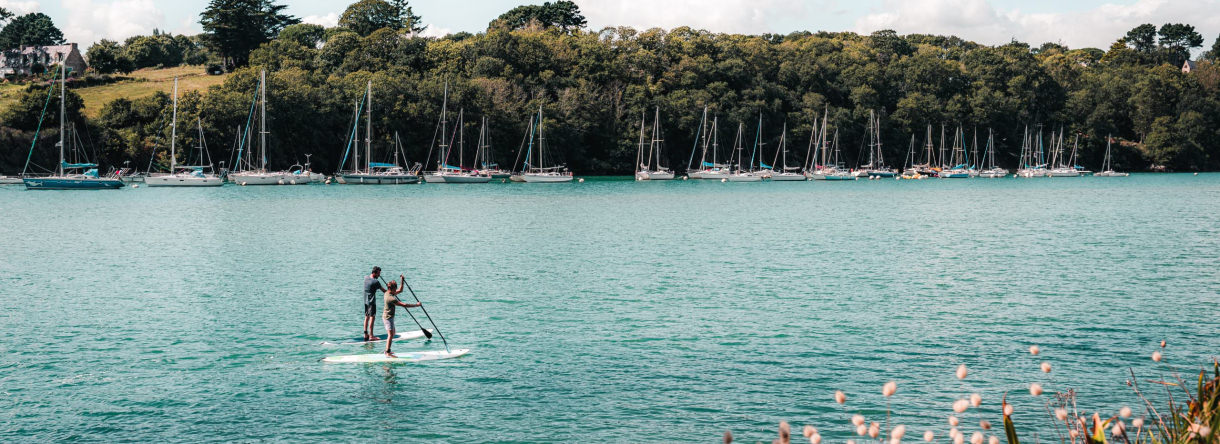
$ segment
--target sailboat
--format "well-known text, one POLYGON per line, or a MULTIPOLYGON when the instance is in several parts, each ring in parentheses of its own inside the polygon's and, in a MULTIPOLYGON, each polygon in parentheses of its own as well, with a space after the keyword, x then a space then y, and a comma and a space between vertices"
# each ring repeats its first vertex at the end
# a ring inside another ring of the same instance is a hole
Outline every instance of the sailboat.
POLYGON ((1074 167, 1079 138, 1079 133, 1074 138, 1074 142, 1070 158, 1065 159, 1063 136, 1064 130, 1060 130, 1058 145, 1052 162, 1055 166, 1048 171, 1049 177, 1077 177, 1081 176, 1080 171, 1074 167))
POLYGON ((1019 164, 1020 166, 1015 173, 1016 177, 1027 178, 1046 177, 1046 166, 1042 159, 1042 132, 1040 128, 1037 137, 1037 148, 1035 149, 1034 138, 1026 127, 1019 164))
POLYGON ((691 162, 693 162, 694 154, 702 145, 702 153, 699 168, 694 168, 688 165, 688 177, 692 179, 703 179, 716 180, 727 179, 730 173, 728 165, 718 163, 717 153, 718 149, 718 116, 713 118, 712 126, 707 127, 707 119, 708 109, 706 105, 691 156, 691 162), (709 147, 712 161, 708 162, 709 147))
POLYGON ((260 72, 260 79, 257 97, 260 103, 259 122, 259 154, 257 160, 246 158, 243 165, 243 153, 252 149, 250 138, 250 122, 254 117, 252 105, 245 132, 246 143, 240 147, 234 167, 239 170, 229 173, 228 178, 231 182, 241 185, 303 185, 312 182, 310 174, 298 174, 291 171, 267 171, 266 140, 267 131, 266 126, 266 70, 260 72))
POLYGON ((802 167, 788 167, 786 163, 787 153, 786 132, 786 121, 782 128, 781 137, 779 142, 779 146, 777 150, 777 156, 781 158, 778 162, 772 161, 780 164, 780 170, 773 172, 770 179, 774 181, 803 181, 807 180, 804 174, 799 172, 802 167))
MULTIPOLYGON (((59 162, 54 175, 42 177, 26 177, 26 170, 22 174, 24 183, 29 190, 63 190, 86 189, 117 189, 124 187, 124 182, 116 177, 99 177, 96 163, 68 163, 65 158, 66 130, 65 126, 66 114, 65 100, 66 80, 66 65, 61 62, 60 107, 60 140, 57 145, 59 149, 59 162), (83 171, 69 174, 68 171, 83 171)), ((45 118, 45 109, 40 121, 45 118)), ((31 144, 31 153, 35 145, 31 144)))
POLYGON ((1094 177, 1125 177, 1129 176, 1129 173, 1123 172, 1117 172, 1112 169, 1112 160, 1111 145, 1112 139, 1110 135, 1107 135, 1107 146, 1103 162, 1102 171, 1093 174, 1094 177))
POLYGON ((481 120, 480 133, 475 155, 474 158, 479 170, 475 172, 489 177, 492 179, 505 179, 510 177, 511 173, 500 168, 498 164, 494 162, 492 153, 491 138, 491 134, 488 117, 484 116, 481 120))
POLYGON ((352 160, 352 168, 336 174, 337 180, 340 184, 379 185, 414 184, 419 183, 421 178, 416 174, 418 167, 409 170, 398 164, 400 158, 406 164, 405 157, 402 153, 401 144, 396 132, 392 162, 372 162, 372 101, 371 80, 366 84, 366 91, 364 99, 357 105, 356 116, 345 154, 341 164, 346 163, 349 156, 352 160), (358 131, 360 121, 359 117, 361 104, 365 107, 366 122, 364 160, 363 165, 360 161, 360 156, 358 131))
POLYGON ((24 183, 21 177, 17 176, 0 175, 0 185, 21 185, 24 183))
POLYGON ((177 165, 176 148, 176 125, 178 98, 178 79, 174 78, 170 147, 171 161, 168 174, 151 174, 145 178, 146 185, 150 187, 217 187, 223 185, 223 181, 218 175, 209 172, 205 173, 205 169, 212 167, 203 163, 205 152, 202 146, 202 131, 201 124, 199 124, 200 141, 200 160, 199 165, 185 165, 181 166, 177 165))
POLYGON ((752 171, 753 165, 753 153, 749 164, 743 167, 744 153, 744 144, 743 140, 744 124, 739 122, 739 127, 735 138, 734 149, 735 157, 731 157, 730 161, 730 165, 734 165, 733 159, 736 159, 736 170, 726 178, 730 182, 758 182, 762 180, 762 176, 756 174, 752 171))
POLYGON ((542 107, 539 106, 536 124, 532 125, 532 129, 536 130, 538 147, 537 164, 531 164, 531 160, 534 142, 532 131, 531 133, 530 146, 527 152, 524 168, 521 177, 522 181, 529 183, 550 183, 569 182, 573 180, 573 174, 562 165, 552 166, 546 166, 545 159, 545 142, 542 107))
POLYGON ((882 145, 880 133, 880 116, 876 116, 874 111, 870 110, 870 118, 868 131, 870 140, 869 145, 870 150, 869 157, 869 163, 862 167, 869 178, 891 178, 897 175, 897 172, 885 165, 882 150, 882 145))
POLYGON ((939 173, 939 178, 951 178, 955 179, 972 177, 967 167, 968 167, 968 161, 964 145, 964 133, 960 125, 955 132, 948 164, 943 167, 939 173))
POLYGON ((641 117, 641 141, 637 154, 637 170, 635 175, 637 180, 671 180, 675 177, 673 171, 661 165, 661 146, 663 141, 660 137, 659 116, 659 106, 655 108, 654 123, 651 140, 648 146, 648 150, 646 156, 643 148, 645 135, 644 134, 644 124, 645 118, 643 113, 641 117))
POLYGON ((425 174, 423 179, 428 183, 487 183, 493 178, 489 175, 465 168, 463 155, 464 147, 464 109, 460 109, 457 124, 452 135, 446 141, 447 125, 447 109, 448 85, 446 84, 440 121, 440 131, 441 143, 438 147, 439 153, 436 170, 425 174), (456 141, 457 147, 458 167, 448 164, 456 141))
MULTIPOLYGON (((842 181, 858 179, 855 175, 841 167, 837 129, 833 138, 833 155, 831 155, 827 137, 828 129, 828 109, 824 114, 821 129, 815 133, 820 134, 820 141, 814 150, 810 167, 806 174, 811 180, 842 181)), ((813 137, 810 142, 813 143, 813 137)))
POLYGON ((913 163, 916 161, 912 151, 911 159, 912 163, 904 172, 903 176, 908 179, 912 178, 919 179, 926 177, 937 177, 939 174, 939 169, 934 166, 936 162, 932 136, 932 125, 928 124, 926 129, 924 154, 923 158, 924 162, 919 164, 913 163))
POLYGON ((1009 171, 996 165, 994 141, 993 131, 989 128, 989 133, 986 150, 984 152, 984 158, 982 164, 987 164, 988 168, 979 172, 977 177, 984 178, 1002 178, 1008 175, 1009 171))

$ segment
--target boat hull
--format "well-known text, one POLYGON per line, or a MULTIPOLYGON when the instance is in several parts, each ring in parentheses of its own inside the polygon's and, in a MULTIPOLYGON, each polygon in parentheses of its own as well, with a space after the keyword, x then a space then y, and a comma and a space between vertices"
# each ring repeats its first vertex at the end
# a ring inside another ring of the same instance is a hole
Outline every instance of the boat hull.
POLYGON ((23 181, 28 190, 76 190, 99 189, 118 189, 125 186, 122 180, 113 178, 65 178, 47 177, 45 178, 24 178, 23 181))
POLYGON ((22 185, 24 182, 21 177, 9 177, 5 176, 0 178, 0 185, 22 185))
POLYGON ((190 175, 166 175, 164 176, 150 176, 145 178, 144 182, 146 186, 153 187, 218 187, 223 185, 223 180, 216 176, 204 176, 202 177, 190 175))
POLYGON ((636 173, 636 180, 670 180, 674 179, 674 173, 670 172, 646 171, 641 171, 636 173))
POLYGON ((448 183, 452 184, 457 183, 488 183, 492 178, 488 176, 460 175, 426 175, 424 179, 427 183, 448 183))
POLYGON ((417 184, 420 182, 420 177, 413 175, 383 175, 351 174, 346 174, 341 176, 340 184, 363 185, 386 185, 417 184))
POLYGON ((772 175, 770 179, 773 181, 806 181, 807 179, 803 174, 793 173, 781 173, 772 175))
POLYGON ((696 171, 688 173, 688 177, 691 179, 712 180, 716 180, 725 179, 729 177, 728 173, 716 171, 696 171))
POLYGON ((240 185, 302 185, 310 183, 310 179, 308 175, 300 176, 289 173, 254 173, 250 174, 237 173, 229 175, 229 180, 234 183, 240 185))
POLYGON ((758 182, 762 181, 763 177, 758 175, 750 174, 738 174, 727 177, 729 182, 758 182))
POLYGON ((524 182, 529 183, 554 183, 569 182, 573 180, 573 177, 569 175, 541 175, 523 174, 521 177, 524 182))
POLYGON ((1106 171, 1101 172, 1097 172, 1092 175, 1094 177, 1128 177, 1129 173, 1122 172, 1106 171))

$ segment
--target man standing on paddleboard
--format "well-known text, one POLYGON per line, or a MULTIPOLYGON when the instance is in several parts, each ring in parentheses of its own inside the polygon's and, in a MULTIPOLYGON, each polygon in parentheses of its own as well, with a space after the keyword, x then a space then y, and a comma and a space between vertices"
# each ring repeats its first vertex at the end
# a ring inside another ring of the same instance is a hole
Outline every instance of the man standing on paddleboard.
POLYGON ((384 298, 383 321, 387 334, 385 356, 389 358, 396 358, 391 349, 392 342, 396 334, 396 330, 394 321, 395 309, 398 305, 406 308, 421 307, 423 304, 411 304, 401 302, 396 296, 402 292, 405 285, 405 276, 400 275, 401 283, 394 281, 388 282, 388 289, 384 291, 384 298))
POLYGON ((385 288, 381 284, 379 279, 381 271, 380 267, 374 266, 370 275, 365 277, 363 285, 364 319, 364 328, 363 337, 365 341, 375 341, 376 338, 373 332, 374 320, 376 313, 376 292, 379 290, 384 292, 385 288))

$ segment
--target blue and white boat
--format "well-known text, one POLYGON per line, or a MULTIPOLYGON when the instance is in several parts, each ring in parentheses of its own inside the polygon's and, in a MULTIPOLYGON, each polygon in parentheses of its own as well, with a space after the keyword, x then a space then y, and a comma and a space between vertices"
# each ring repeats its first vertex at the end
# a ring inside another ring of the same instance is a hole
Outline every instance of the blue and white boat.
MULTIPOLYGON (((59 148, 59 162, 54 175, 41 177, 23 177, 23 181, 28 190, 66 190, 89 189, 118 189, 124 186, 123 181, 116 177, 104 177, 100 176, 97 169, 98 165, 94 163, 69 163, 65 161, 65 151, 66 133, 65 129, 66 111, 65 105, 66 73, 66 67, 61 63, 60 112, 60 141, 56 144, 59 148)), ((40 125, 46 114, 45 110, 40 118, 40 125)), ((35 141, 38 139, 36 131, 35 141)))

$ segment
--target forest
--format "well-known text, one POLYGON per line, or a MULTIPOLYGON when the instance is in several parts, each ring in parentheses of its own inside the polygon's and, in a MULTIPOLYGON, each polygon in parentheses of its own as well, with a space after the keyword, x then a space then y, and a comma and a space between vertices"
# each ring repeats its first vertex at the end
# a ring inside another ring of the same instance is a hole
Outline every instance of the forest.
MULTIPOLYGON (((623 26, 589 30, 576 4, 566 1, 518 7, 490 20, 486 31, 422 38, 427 22, 404 1, 362 0, 349 6, 335 28, 301 23, 272 0, 213 0, 201 15, 204 35, 185 37, 162 34, 94 45, 89 52, 95 66, 84 78, 147 66, 207 62, 233 72, 224 84, 179 97, 177 146, 195 146, 201 125, 213 159, 231 159, 235 138, 248 119, 261 71, 267 71, 267 157, 271 168, 282 168, 311 156, 315 171, 338 170, 367 81, 373 83, 372 130, 375 157, 388 157, 397 134, 411 162, 435 162, 436 129, 447 86, 451 128, 460 109, 465 113, 466 155, 473 153, 480 118, 487 117, 496 161, 513 165, 539 106, 543 111, 549 153, 578 174, 628 174, 633 171, 642 115, 659 109, 666 164, 681 173, 690 162, 704 108, 719 119, 721 145, 731 142, 741 121, 752 141, 761 116, 763 157, 771 159, 786 124, 790 165, 804 162, 814 121, 828 110, 830 130, 837 131, 848 167, 861 160, 870 111, 879 113, 885 162, 900 168, 912 142, 923 147, 929 124, 938 147, 941 125, 979 135, 981 145, 993 131, 1000 166, 1015 167, 1025 131, 1060 131, 1079 142, 1079 164, 1096 169, 1112 134, 1116 170, 1220 171, 1220 72, 1210 63, 1218 48, 1203 52, 1188 74, 1181 67, 1204 39, 1186 24, 1139 25, 1104 50, 1018 42, 989 46, 968 41, 968 36, 902 35, 885 30, 866 35, 844 32, 797 32, 785 35, 738 35, 688 28, 638 30, 623 26), (157 48, 157 41, 170 50, 128 50, 131 45, 157 48)), ((85 118, 72 79, 68 80, 67 116, 89 153, 105 165, 164 163, 170 135, 171 97, 165 93, 134 100, 120 98, 104 105, 94 118, 85 118)), ((16 104, 0 112, 0 173, 21 172, 47 100, 53 68, 29 82, 16 104)), ((58 91, 51 91, 51 110, 43 120, 31 162, 44 169, 54 164, 58 133, 58 91)))

